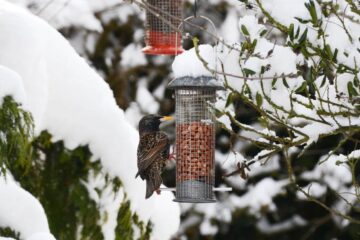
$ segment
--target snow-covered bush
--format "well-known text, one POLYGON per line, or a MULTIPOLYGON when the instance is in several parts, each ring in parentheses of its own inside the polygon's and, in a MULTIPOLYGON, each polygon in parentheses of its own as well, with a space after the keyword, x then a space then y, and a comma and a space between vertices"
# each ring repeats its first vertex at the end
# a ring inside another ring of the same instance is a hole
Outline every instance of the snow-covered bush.
POLYGON ((145 186, 134 178, 136 170, 136 150, 138 138, 137 132, 127 121, 122 110, 117 106, 111 90, 102 78, 81 58, 61 35, 44 21, 27 11, 4 1, 0 1, 0 78, 1 120, 0 124, 1 148, 0 155, 2 171, 0 177, 0 235, 20 239, 102 239, 131 239, 168 238, 177 230, 179 223, 179 207, 171 203, 172 194, 166 192, 145 202, 145 186), (161 228, 161 222, 169 222, 166 228, 161 228), (6 96, 12 96, 15 101, 6 96))
POLYGON ((222 107, 218 108, 224 128, 234 137, 251 142, 258 148, 250 159, 241 156, 241 165, 246 172, 253 164, 260 165, 271 162, 278 153, 282 157, 290 182, 289 186, 300 192, 300 195, 319 204, 336 216, 353 223, 360 223, 350 212, 357 209, 360 198, 357 178, 359 174, 357 164, 360 157, 358 142, 360 131, 359 91, 360 17, 357 5, 351 1, 273 1, 242 1, 255 10, 240 18, 239 25, 244 40, 238 45, 225 46, 221 55, 225 85, 228 91, 222 107), (246 124, 235 106, 238 100, 256 112, 257 125, 246 124), (322 196, 335 194, 336 200, 329 202, 319 200, 322 196), (235 60, 238 64, 236 69, 226 63, 235 60), (310 153, 321 146, 326 149, 321 149, 315 154, 310 153), (315 155, 312 161, 306 163, 309 159, 308 155, 315 155))
POLYGON ((358 140, 360 135, 359 86, 359 77, 360 17, 357 5, 351 1, 257 1, 243 1, 246 9, 238 24, 243 40, 238 44, 229 44, 225 43, 220 54, 221 64, 219 73, 224 79, 227 92, 218 103, 216 107, 219 120, 232 141, 232 160, 227 159, 225 175, 229 177, 228 182, 241 191, 246 190, 246 195, 239 197, 231 197, 229 201, 236 208, 248 208, 249 212, 260 220, 256 225, 259 231, 270 235, 278 232, 295 231, 315 223, 313 230, 307 230, 307 234, 319 237, 320 228, 324 222, 316 223, 318 218, 336 226, 330 236, 336 236, 342 231, 350 231, 360 223, 357 213, 360 199, 358 182, 359 170, 359 151, 358 140), (281 208, 285 201, 293 207, 303 207, 306 200, 316 203, 313 207, 322 207, 327 213, 317 213, 312 216, 305 212, 297 212, 301 216, 290 214, 288 208, 284 214, 281 208), (256 182, 255 186, 239 184, 240 177, 256 182), (267 166, 275 166, 269 171, 272 183, 260 189, 264 180, 269 183, 267 166), (249 119, 245 111, 252 112, 253 119, 249 119), (289 179, 288 184, 283 184, 284 179, 289 179))

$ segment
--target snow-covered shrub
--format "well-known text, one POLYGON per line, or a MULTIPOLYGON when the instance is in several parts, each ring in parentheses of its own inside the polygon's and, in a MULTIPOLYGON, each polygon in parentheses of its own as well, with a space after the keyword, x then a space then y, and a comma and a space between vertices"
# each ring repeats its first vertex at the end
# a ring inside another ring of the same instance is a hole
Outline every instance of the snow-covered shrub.
MULTIPOLYGON (((117 106, 112 92, 103 79, 81 58, 61 35, 47 23, 29 12, 4 1, 0 1, 0 64, 5 67, 0 67, 0 97, 11 95, 28 112, 33 116, 34 138, 27 131, 17 110, 8 114, 8 119, 1 119, 0 125, 5 126, 11 137, 21 141, 14 147, 14 139, 2 141, 1 162, 5 163, 3 172, 7 171, 5 180, 3 173, 0 177, 0 226, 2 235, 23 239, 90 239, 131 239, 168 238, 177 230, 179 223, 179 207, 171 202, 172 194, 167 192, 145 202, 145 185, 134 178, 136 171, 136 150, 138 139, 138 132, 127 122, 123 111, 117 106), (16 148, 30 143, 29 151, 24 154, 16 148), (9 80, 3 76, 3 68, 12 76, 9 80), (169 222, 166 229, 161 227, 161 222, 169 222), (30 159, 25 164, 21 162, 25 156, 30 159), (14 131, 22 136, 11 135, 14 131)), ((16 104, 10 105, 6 99, 6 106, 13 110, 16 104)))
MULTIPOLYGON (((220 54, 222 69, 219 74, 223 76, 228 91, 216 108, 223 127, 235 140, 233 149, 235 153, 233 166, 242 166, 238 173, 251 171, 249 182, 253 178, 251 172, 281 158, 281 169, 286 170, 284 174, 277 176, 278 183, 284 178, 289 178, 289 184, 283 187, 290 195, 297 193, 297 198, 302 200, 306 199, 316 203, 334 215, 334 221, 344 225, 360 223, 356 213, 360 199, 358 182, 359 170, 358 162, 360 158, 358 141, 360 134, 359 88, 360 24, 359 6, 352 1, 243 1, 250 8, 239 20, 238 26, 244 39, 238 44, 224 46, 220 54), (255 119, 250 121, 244 117, 242 104, 254 111, 255 119), (253 146, 252 153, 246 151, 245 141, 253 146), (234 68, 234 61, 238 64, 234 68)), ((258 195, 255 187, 245 195, 258 195)), ((266 212, 274 212, 276 208, 271 204, 266 212)), ((251 199, 249 203, 250 210, 255 199, 251 199)), ((239 197, 237 206, 244 204, 239 197)), ((268 222, 269 217, 263 216, 268 222)))

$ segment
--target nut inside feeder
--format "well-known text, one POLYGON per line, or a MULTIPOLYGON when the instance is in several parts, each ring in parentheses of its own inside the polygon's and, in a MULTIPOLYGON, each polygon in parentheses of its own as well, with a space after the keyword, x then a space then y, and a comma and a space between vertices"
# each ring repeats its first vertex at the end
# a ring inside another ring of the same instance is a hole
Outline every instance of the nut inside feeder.
POLYGON ((213 77, 207 76, 200 76, 196 77, 188 76, 176 78, 170 83, 168 87, 175 90, 176 112, 176 199, 173 201, 182 202, 204 203, 215 202, 214 190, 215 172, 214 154, 215 150, 215 120, 213 115, 209 108, 209 104, 215 102, 216 98, 216 91, 224 88, 213 77))
POLYGON ((146 29, 145 38, 145 42, 146 46, 143 50, 144 54, 161 55, 175 55, 179 54, 183 52, 181 37, 181 33, 177 32, 176 30, 181 23, 182 15, 182 0, 147 0, 146 19, 145 27, 146 29))

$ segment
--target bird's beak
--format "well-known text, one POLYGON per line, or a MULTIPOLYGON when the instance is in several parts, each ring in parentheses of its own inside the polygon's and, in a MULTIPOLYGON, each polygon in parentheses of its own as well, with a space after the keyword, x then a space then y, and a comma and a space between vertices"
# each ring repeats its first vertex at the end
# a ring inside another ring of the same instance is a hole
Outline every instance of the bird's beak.
POLYGON ((173 120, 175 118, 171 116, 165 116, 161 118, 160 119, 161 122, 173 120))

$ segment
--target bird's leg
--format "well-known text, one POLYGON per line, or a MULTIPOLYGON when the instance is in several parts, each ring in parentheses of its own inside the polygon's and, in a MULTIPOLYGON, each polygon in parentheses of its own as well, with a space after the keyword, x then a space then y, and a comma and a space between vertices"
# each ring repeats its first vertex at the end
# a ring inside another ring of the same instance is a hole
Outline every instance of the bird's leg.
POLYGON ((171 161, 172 160, 176 161, 176 155, 173 153, 172 152, 169 156, 168 160, 171 161))
POLYGON ((172 151, 169 155, 168 159, 166 160, 170 161, 172 160, 176 161, 176 155, 174 150, 174 146, 172 149, 172 151))
POLYGON ((155 191, 159 196, 161 194, 161 190, 159 189, 155 190, 155 191))

